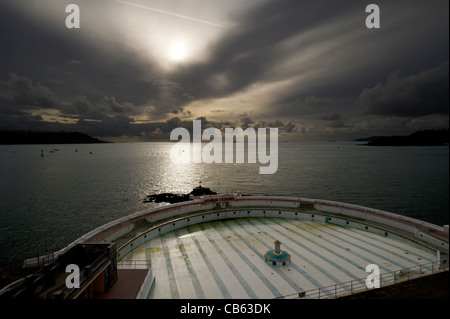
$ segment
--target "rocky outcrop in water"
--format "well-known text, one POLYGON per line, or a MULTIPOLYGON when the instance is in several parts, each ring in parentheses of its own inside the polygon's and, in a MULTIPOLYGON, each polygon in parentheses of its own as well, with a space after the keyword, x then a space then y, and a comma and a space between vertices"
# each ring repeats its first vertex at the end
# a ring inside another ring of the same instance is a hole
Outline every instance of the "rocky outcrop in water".
POLYGON ((189 194, 183 194, 163 193, 157 194, 147 195, 147 199, 144 200, 144 203, 154 202, 157 203, 161 202, 176 203, 191 200, 192 197, 197 196, 212 195, 216 195, 217 193, 206 187, 202 187, 201 185, 192 190, 189 194))

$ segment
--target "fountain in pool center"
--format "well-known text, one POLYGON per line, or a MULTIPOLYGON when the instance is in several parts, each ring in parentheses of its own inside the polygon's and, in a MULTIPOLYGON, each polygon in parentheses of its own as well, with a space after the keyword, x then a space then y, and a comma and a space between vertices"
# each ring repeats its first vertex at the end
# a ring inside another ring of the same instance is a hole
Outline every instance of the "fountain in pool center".
POLYGON ((280 266, 285 266, 290 264, 291 256, 286 252, 280 249, 281 245, 280 241, 276 240, 274 243, 275 247, 274 250, 270 250, 265 253, 265 259, 268 264, 271 265, 279 267, 280 266))

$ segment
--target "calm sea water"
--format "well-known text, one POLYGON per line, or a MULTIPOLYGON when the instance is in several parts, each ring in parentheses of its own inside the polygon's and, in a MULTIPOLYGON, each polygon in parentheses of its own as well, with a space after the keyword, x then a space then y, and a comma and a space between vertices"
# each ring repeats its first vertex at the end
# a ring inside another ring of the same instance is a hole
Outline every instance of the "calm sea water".
POLYGON ((449 224, 449 147, 370 147, 357 145, 353 142, 289 142, 279 144, 278 171, 273 175, 259 175, 260 164, 173 164, 170 159, 171 143, 126 143, 79 145, 54 145, 59 150, 51 152, 53 146, 41 145, 0 146, 0 266, 21 263, 23 259, 58 250, 93 229, 118 218, 163 204, 144 204, 143 200, 147 194, 164 192, 188 193, 201 182, 217 192, 240 192, 244 194, 265 195, 282 195, 333 200, 362 205, 417 218, 440 225, 449 224), (44 157, 39 156, 44 149, 44 157))

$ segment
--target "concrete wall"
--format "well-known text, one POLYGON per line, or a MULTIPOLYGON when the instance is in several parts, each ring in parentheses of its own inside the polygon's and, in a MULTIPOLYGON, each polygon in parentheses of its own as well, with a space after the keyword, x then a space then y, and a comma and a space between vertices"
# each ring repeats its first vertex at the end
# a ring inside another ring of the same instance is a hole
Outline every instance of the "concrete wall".
POLYGON ((318 211, 329 212, 346 216, 359 218, 385 225, 401 230, 407 233, 412 237, 416 238, 440 250, 448 253, 449 247, 448 241, 445 241, 436 237, 432 236, 423 230, 424 227, 441 233, 445 233, 445 227, 441 227, 428 223, 404 216, 358 206, 339 203, 339 206, 329 206, 333 204, 315 204, 314 206, 318 211))
POLYGON ((164 214, 145 214, 148 215, 144 218, 149 222, 156 222, 163 219, 170 218, 174 218, 180 215, 181 215, 194 212, 201 210, 208 210, 213 209, 216 205, 216 203, 207 203, 209 204, 194 205, 190 205, 186 207, 181 206, 181 207, 172 207, 164 214))
POLYGON ((155 277, 153 275, 151 267, 148 271, 146 276, 136 297, 136 299, 147 299, 147 297, 155 281, 155 277))
MULTIPOLYGON (((156 237, 171 231, 191 225, 212 221, 239 218, 259 217, 278 218, 290 218, 300 220, 308 220, 333 224, 343 227, 351 227, 377 234, 382 236, 394 238, 398 240, 411 240, 400 234, 393 231, 387 230, 347 218, 344 213, 341 218, 333 215, 328 215, 324 212, 313 213, 279 209, 260 209, 240 207, 232 207, 222 211, 211 211, 196 215, 172 220, 150 230, 131 240, 119 249, 118 256, 119 260, 138 247, 156 237)), ((420 239, 426 242, 431 242, 437 240, 432 237, 421 236, 420 239)), ((337 212, 333 209, 333 213, 337 212)))
POLYGON ((262 197, 256 197, 256 196, 251 199, 247 199, 243 198, 236 201, 229 202, 230 207, 272 207, 274 206, 279 207, 283 207, 296 208, 300 207, 300 202, 296 199, 292 198, 292 201, 285 198, 282 200, 276 198, 276 197, 269 199, 262 197))

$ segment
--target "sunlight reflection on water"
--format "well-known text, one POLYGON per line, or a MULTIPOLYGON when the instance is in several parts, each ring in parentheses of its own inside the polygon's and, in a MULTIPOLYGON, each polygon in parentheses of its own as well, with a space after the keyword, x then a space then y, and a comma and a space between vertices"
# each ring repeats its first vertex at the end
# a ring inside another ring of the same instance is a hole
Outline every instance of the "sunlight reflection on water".
POLYGON ((170 149, 173 143, 128 143, 77 145, 58 145, 59 151, 50 152, 52 146, 44 145, 0 146, 0 195, 0 261, 7 262, 59 249, 91 230, 117 218, 164 204, 146 204, 142 202, 146 195, 165 192, 178 193, 188 193, 200 183, 214 191, 227 193, 239 191, 244 194, 297 196, 341 201, 385 210, 418 218, 441 225, 448 224, 448 147, 412 147, 398 148, 357 146, 351 142, 336 143, 316 142, 279 143, 279 163, 277 173, 272 175, 259 175, 260 164, 208 164, 202 163, 174 164, 170 159, 170 149), (44 149, 44 157, 40 157, 40 151, 44 149))

